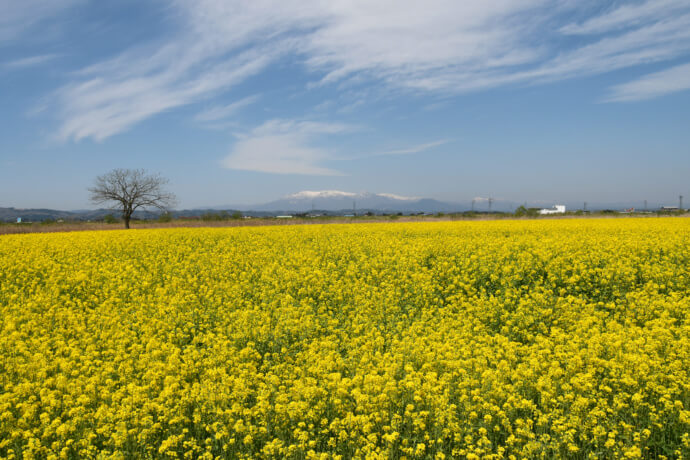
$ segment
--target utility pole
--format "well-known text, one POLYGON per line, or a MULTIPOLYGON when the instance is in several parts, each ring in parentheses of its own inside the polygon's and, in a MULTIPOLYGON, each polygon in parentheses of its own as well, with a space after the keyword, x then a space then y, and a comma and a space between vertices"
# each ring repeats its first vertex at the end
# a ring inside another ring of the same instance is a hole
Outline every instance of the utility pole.
POLYGON ((493 198, 490 197, 488 200, 489 208, 489 213, 491 213, 492 209, 493 198))
POLYGON ((584 202, 583 211, 587 211, 587 202, 584 202))
POLYGON ((679 210, 682 211, 683 211, 683 197, 681 194, 679 197, 679 210))
POLYGON ((648 210, 648 203, 646 199, 644 201, 644 211, 647 212, 648 210))
POLYGON ((471 211, 474 212, 475 208, 475 199, 472 199, 471 206, 471 211))
POLYGON ((357 217, 356 216, 356 201, 353 201, 353 216, 357 217))

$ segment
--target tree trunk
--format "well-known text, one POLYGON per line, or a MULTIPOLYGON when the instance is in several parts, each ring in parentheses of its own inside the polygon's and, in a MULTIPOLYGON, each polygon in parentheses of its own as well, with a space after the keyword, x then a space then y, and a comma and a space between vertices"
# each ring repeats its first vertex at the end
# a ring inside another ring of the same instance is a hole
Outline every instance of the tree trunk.
POLYGON ((130 218, 131 216, 127 214, 126 213, 123 217, 125 226, 125 229, 130 229, 130 218))

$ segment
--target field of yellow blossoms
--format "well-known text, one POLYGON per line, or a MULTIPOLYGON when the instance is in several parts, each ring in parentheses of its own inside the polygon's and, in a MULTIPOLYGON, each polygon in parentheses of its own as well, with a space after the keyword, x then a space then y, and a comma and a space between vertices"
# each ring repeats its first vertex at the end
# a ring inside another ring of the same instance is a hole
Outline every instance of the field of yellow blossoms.
POLYGON ((690 458, 690 220, 681 218, 608 219, 320 225, 211 229, 167 229, 0 236, 0 458, 411 458, 690 458))

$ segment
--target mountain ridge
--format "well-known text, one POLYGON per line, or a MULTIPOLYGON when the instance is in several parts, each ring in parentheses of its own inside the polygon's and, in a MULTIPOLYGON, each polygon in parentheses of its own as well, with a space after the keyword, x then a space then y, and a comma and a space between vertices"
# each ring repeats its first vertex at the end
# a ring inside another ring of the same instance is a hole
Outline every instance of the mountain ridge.
MULTIPOLYGON (((171 211, 177 217, 200 217, 207 213, 223 211, 233 212, 237 211, 256 217, 314 212, 341 215, 370 212, 375 213, 449 213, 473 210, 480 212, 513 212, 518 206, 525 204, 529 207, 551 207, 557 201, 532 201, 527 204, 509 200, 493 199, 489 210, 489 199, 481 197, 454 202, 449 202, 428 198, 398 195, 390 193, 352 192, 337 190, 303 190, 266 203, 251 205, 228 205, 191 208, 171 211)), ((43 208, 28 208, 0 207, 0 222, 12 222, 21 217, 23 221, 66 220, 98 220, 109 214, 117 215, 118 211, 111 209, 79 210, 66 211, 43 208)), ((636 206, 641 209, 640 203, 629 202, 592 204, 588 209, 622 209, 636 206)), ((160 213, 151 211, 137 211, 134 216, 139 219, 152 219, 157 217, 160 213)), ((579 209, 579 203, 558 202, 565 205, 570 209, 579 209)))
POLYGON ((280 199, 257 205, 245 207, 246 210, 265 211, 306 212, 313 210, 329 211, 360 210, 366 210, 384 212, 449 212, 453 210, 457 210, 458 206, 453 204, 427 198, 409 197, 386 193, 356 192, 348 192, 335 190, 310 191, 307 190, 288 195, 280 199))

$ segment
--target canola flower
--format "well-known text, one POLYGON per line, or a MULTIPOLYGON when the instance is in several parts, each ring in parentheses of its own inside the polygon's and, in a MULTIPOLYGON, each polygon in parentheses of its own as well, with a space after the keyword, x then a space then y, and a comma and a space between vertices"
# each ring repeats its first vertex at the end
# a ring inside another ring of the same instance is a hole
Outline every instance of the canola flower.
POLYGON ((0 458, 281 458, 330 459, 367 458, 428 459, 609 458, 690 458, 690 221, 680 218, 365 224, 218 229, 179 229, 0 236, 0 458))

